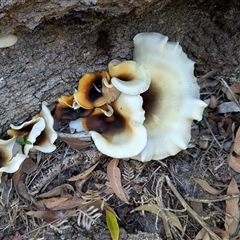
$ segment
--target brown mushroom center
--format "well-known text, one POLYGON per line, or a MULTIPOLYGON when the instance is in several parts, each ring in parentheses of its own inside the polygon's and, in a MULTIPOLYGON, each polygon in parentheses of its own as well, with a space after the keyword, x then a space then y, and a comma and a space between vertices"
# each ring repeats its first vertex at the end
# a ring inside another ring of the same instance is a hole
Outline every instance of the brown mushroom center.
POLYGON ((9 160, 11 156, 9 155, 11 154, 7 153, 5 148, 0 148, 0 168, 6 165, 8 160, 9 160))
POLYGON ((152 121, 152 118, 156 111, 157 104, 159 97, 159 96, 161 93, 159 89, 154 86, 155 85, 151 83, 149 89, 145 92, 140 95, 143 97, 143 109, 145 112, 145 121, 146 125, 147 123, 152 121))
POLYGON ((111 135, 115 134, 124 130, 126 126, 126 121, 123 116, 121 116, 118 112, 114 111, 114 114, 110 117, 105 116, 103 113, 95 114, 97 115, 92 115, 84 119, 83 120, 83 124, 85 129, 91 131, 92 130, 104 135, 111 135))

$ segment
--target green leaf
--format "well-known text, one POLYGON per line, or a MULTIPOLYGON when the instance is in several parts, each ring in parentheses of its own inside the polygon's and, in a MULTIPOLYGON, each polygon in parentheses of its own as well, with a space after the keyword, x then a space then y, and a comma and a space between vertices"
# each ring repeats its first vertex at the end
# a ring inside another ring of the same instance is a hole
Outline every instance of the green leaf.
POLYGON ((30 141, 26 140, 25 140, 23 136, 18 136, 16 140, 17 143, 23 146, 23 145, 28 144, 32 144, 30 141))
POLYGON ((16 140, 17 143, 21 145, 24 145, 25 144, 25 140, 23 136, 18 136, 16 140))
POLYGON ((120 233, 119 227, 116 216, 110 211, 106 209, 105 208, 106 216, 106 221, 108 229, 109 229, 112 240, 118 240, 119 238, 119 231, 120 233))
POLYGON ((205 109, 204 108, 203 115, 204 117, 208 117, 209 115, 208 111, 205 109))
POLYGON ((30 141, 26 140, 25 143, 26 144, 32 144, 30 141))

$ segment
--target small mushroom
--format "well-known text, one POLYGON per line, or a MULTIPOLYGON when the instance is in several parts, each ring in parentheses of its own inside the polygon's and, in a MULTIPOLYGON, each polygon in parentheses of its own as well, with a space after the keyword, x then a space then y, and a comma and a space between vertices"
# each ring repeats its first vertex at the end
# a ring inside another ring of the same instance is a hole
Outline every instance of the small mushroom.
POLYGON ((112 102, 116 100, 118 97, 120 93, 110 82, 110 78, 107 72, 105 71, 97 71, 99 72, 88 73, 83 76, 79 81, 78 89, 74 94, 74 99, 78 105, 86 109, 92 109, 96 107, 99 107, 107 103, 107 104, 112 102))
POLYGON ((142 107, 142 97, 139 95, 133 96, 121 93, 117 100, 111 104, 113 111, 112 115, 107 116, 104 109, 96 108, 93 113, 89 116, 85 118, 74 121, 74 127, 77 123, 80 131, 83 129, 89 131, 92 138, 98 150, 107 155, 112 157, 121 158, 127 158, 137 154, 141 152, 145 146, 147 141, 147 135, 145 127, 142 125, 145 119, 144 114, 142 107))
POLYGON ((144 67, 150 71, 151 75, 151 84, 149 90, 142 94, 143 100, 143 107, 146 119, 144 125, 147 130, 148 140, 146 146, 140 154, 132 157, 143 162, 151 160, 160 160, 169 156, 177 154, 180 151, 187 148, 187 145, 190 140, 191 124, 193 120, 201 120, 203 111, 206 106, 204 102, 199 99, 199 88, 194 73, 194 62, 187 57, 178 43, 168 42, 168 37, 162 35, 158 33, 139 33, 134 38, 134 61, 142 63, 144 67))
POLYGON ((53 125, 54 121, 48 108, 47 107, 45 102, 43 102, 42 105, 42 111, 36 116, 31 120, 24 123, 19 126, 16 126, 12 124, 10 125, 11 129, 8 130, 8 134, 11 136, 23 136, 24 138, 27 142, 23 147, 23 151, 25 155, 28 155, 28 152, 32 149, 38 150, 42 152, 47 153, 54 151, 56 147, 53 143, 57 138, 57 134, 53 128, 53 125))
POLYGON ((58 99, 58 103, 55 110, 55 114, 56 118, 64 120, 75 120, 82 117, 85 117, 91 114, 93 110, 94 109, 85 109, 79 106, 74 100, 74 96, 72 95, 62 95, 61 98, 58 99))
POLYGON ((151 76, 148 70, 141 64, 134 61, 125 61, 121 62, 117 60, 112 60, 108 65, 109 74, 111 77, 111 82, 120 92, 131 95, 136 95, 144 92, 149 88, 151 80, 151 76))
POLYGON ((4 35, 0 33, 0 48, 4 48, 9 47, 15 44, 16 43, 18 38, 14 35, 10 34, 11 35, 4 35))
POLYGON ((19 168, 22 163, 22 162, 28 157, 20 152, 15 152, 20 149, 18 148, 15 149, 15 145, 17 145, 16 141, 16 137, 14 137, 8 140, 4 140, 0 139, 0 184, 1 182, 1 177, 3 172, 10 173, 16 172, 19 168))

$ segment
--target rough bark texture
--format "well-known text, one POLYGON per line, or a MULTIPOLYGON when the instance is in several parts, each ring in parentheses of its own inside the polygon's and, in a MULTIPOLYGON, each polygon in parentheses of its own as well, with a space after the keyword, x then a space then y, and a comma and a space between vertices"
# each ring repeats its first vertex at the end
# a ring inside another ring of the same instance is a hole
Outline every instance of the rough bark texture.
POLYGON ((235 1, 200 0, 182 1, 175 0, 151 1, 109 1, 82 1, 41 1, 37 0, 25 1, 10 0, 1 3, 0 21, 0 30, 4 33, 12 32, 18 36, 19 40, 14 46, 0 50, 0 93, 1 99, 0 116, 0 134, 4 135, 10 123, 19 124, 40 111, 41 101, 48 101, 52 110, 61 94, 71 93, 76 86, 80 77, 85 73, 106 68, 109 61, 114 58, 121 60, 132 58, 132 39, 137 33, 145 31, 156 31, 169 36, 171 41, 179 41, 187 55, 196 62, 196 74, 204 74, 211 70, 217 70, 218 74, 228 80, 238 80, 240 67, 239 35, 240 25, 239 17, 240 13, 239 2, 235 1))

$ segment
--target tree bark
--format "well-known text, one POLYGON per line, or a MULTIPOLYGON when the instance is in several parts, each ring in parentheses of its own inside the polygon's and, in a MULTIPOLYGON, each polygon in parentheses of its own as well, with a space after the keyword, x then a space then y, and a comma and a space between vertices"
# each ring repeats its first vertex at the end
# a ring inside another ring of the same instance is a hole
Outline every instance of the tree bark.
POLYGON ((113 59, 123 60, 132 58, 132 39, 137 33, 147 31, 156 31, 168 36, 171 41, 179 41, 184 50, 192 60, 196 61, 196 75, 202 75, 211 70, 216 70, 218 75, 229 81, 238 81, 240 74, 240 64, 239 37, 240 23, 239 18, 240 10, 238 1, 196 0, 189 1, 167 0, 159 1, 155 0, 149 1, 138 0, 134 1, 111 1, 110 6, 108 1, 60 1, 18 1, 10 0, 0 4, 1 9, 0 16, 0 32, 5 33, 13 33, 18 36, 18 42, 12 47, 0 49, 1 54, 0 63, 0 94, 1 98, 0 117, 0 135, 4 137, 10 123, 19 124, 38 113, 40 109, 42 100, 48 102, 51 110, 52 110, 61 94, 71 94, 76 87, 79 79, 85 73, 107 68, 108 62, 113 59))

